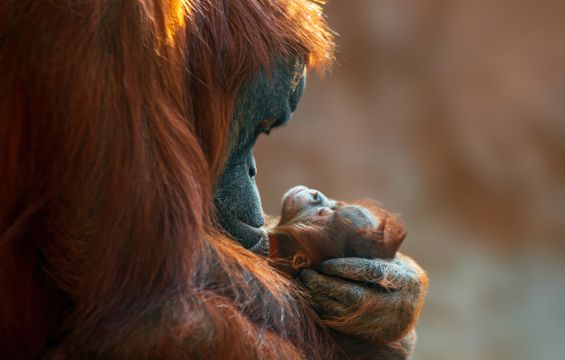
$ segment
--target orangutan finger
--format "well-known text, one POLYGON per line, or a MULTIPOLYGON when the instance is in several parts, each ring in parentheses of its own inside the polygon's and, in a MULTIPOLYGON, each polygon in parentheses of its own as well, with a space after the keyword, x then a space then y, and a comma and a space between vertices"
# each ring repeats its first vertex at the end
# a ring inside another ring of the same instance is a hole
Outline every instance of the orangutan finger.
POLYGON ((323 275, 314 270, 306 269, 301 272, 300 277, 305 286, 309 288, 311 292, 330 297, 343 304, 350 305, 358 304, 364 302, 367 297, 370 296, 367 289, 343 279, 323 275))

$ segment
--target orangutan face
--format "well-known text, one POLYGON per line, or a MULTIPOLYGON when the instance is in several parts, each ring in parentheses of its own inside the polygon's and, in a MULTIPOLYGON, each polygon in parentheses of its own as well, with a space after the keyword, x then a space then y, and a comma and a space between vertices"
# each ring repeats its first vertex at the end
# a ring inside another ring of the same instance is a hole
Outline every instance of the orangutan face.
POLYGON ((239 99, 233 118, 231 130, 229 152, 225 168, 216 185, 215 199, 220 225, 246 248, 252 248, 265 234, 263 229, 264 221, 260 198, 255 179, 257 172, 257 166, 252 151, 258 137, 262 134, 268 134, 271 130, 285 125, 290 119, 303 93, 305 85, 304 67, 300 65, 289 65, 285 64, 277 66, 270 76, 263 72, 244 87, 239 99))

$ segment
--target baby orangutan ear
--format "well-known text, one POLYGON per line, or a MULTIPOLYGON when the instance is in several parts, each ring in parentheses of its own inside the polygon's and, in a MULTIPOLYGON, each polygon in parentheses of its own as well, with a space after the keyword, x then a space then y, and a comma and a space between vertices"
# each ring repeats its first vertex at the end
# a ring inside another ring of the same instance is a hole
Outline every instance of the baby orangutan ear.
POLYGON ((387 259, 391 259, 395 257, 397 251, 405 237, 406 233, 395 228, 388 229, 379 227, 378 229, 369 229, 358 231, 348 237, 345 241, 345 256, 348 257, 374 258, 387 259))
POLYGON ((312 265, 311 261, 307 255, 301 252, 297 252, 293 257, 292 262, 292 267, 295 269, 302 269, 311 267, 312 265))

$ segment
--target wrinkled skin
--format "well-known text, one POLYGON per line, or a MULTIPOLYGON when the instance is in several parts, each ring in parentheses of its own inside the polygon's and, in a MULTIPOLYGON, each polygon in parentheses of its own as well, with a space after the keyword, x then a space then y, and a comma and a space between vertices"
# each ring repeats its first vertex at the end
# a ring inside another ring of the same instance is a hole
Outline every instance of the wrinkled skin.
MULTIPOLYGON (((360 340, 379 343, 396 340, 403 336, 412 340, 413 334, 409 333, 422 306, 427 282, 420 267, 409 258, 398 257, 390 261, 378 259, 369 260, 358 258, 334 259, 323 262, 317 270, 304 270, 300 278, 310 294, 322 319, 346 316, 368 302, 383 305, 355 320, 360 323, 341 328, 339 324, 329 324, 334 330, 360 340), (398 315, 398 306, 406 310, 398 315), (358 329, 354 332, 348 331, 353 327, 358 329)), ((215 201, 220 225, 245 247, 256 251, 260 243, 265 243, 264 221, 259 194, 255 180, 257 170, 252 150, 257 139, 261 134, 288 123, 304 90, 305 78, 302 66, 279 65, 271 76, 260 74, 243 89, 233 118, 230 139, 230 150, 224 171, 216 185, 215 201)), ((401 354, 410 352, 412 341, 406 341, 406 346, 401 338, 399 347, 408 349, 401 354)))
POLYGON ((262 228, 264 221, 260 198, 255 179, 257 171, 255 161, 252 150, 259 136, 285 124, 289 121, 304 91, 305 81, 303 66, 280 64, 270 77, 264 73, 259 74, 253 81, 244 88, 238 102, 232 123, 230 139, 230 148, 225 169, 216 186, 215 204, 219 214, 219 221, 222 227, 242 244, 245 248, 253 248, 260 241, 265 239, 265 233, 262 228))
POLYGON ((398 339, 411 324, 421 309, 421 300, 427 284, 422 284, 422 271, 416 263, 409 258, 400 254, 393 260, 349 258, 339 258, 327 260, 319 264, 318 271, 307 269, 302 271, 300 277, 303 284, 311 291, 311 295, 319 308, 322 318, 329 319, 343 317, 361 307, 365 302, 369 301, 375 304, 366 311, 359 317, 341 325, 335 324, 336 330, 354 336, 358 336, 368 341, 387 342, 398 339), (391 312, 399 310, 392 316, 382 309, 391 308, 391 312), (369 330, 365 333, 361 330, 369 330))

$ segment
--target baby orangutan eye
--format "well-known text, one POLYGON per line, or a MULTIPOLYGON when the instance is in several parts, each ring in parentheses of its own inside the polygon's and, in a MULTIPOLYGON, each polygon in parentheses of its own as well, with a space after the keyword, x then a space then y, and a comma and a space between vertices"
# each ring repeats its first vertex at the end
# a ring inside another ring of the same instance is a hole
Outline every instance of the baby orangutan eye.
POLYGON ((324 202, 323 195, 322 195, 317 191, 312 191, 314 192, 310 192, 310 201, 309 199, 310 204, 314 205, 321 204, 324 202))

